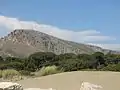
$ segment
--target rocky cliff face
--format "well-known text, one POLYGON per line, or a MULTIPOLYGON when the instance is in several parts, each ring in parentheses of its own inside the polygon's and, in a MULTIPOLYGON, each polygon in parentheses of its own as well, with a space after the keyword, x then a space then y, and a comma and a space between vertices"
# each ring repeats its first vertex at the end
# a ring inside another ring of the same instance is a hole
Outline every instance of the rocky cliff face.
POLYGON ((0 39, 0 54, 4 55, 17 56, 27 56, 35 52, 54 52, 55 54, 72 53, 78 54, 85 53, 89 54, 93 53, 97 51, 105 52, 105 53, 109 52, 109 50, 105 50, 99 47, 88 45, 77 43, 73 42, 60 39, 44 33, 32 30, 24 30, 20 29, 22 30, 15 30, 6 36, 0 39))

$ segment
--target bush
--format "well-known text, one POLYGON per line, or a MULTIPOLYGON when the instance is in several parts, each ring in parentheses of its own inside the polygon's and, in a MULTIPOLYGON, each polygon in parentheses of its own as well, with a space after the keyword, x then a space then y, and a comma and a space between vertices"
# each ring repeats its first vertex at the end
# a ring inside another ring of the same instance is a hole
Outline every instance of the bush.
POLYGON ((11 69, 7 69, 9 70, 3 70, 2 73, 2 78, 7 79, 11 79, 17 76, 20 76, 20 73, 18 71, 11 69))
POLYGON ((9 62, 11 63, 7 64, 8 67, 13 68, 15 68, 13 69, 20 71, 18 70, 23 70, 24 68, 24 67, 23 63, 19 62, 9 62))
POLYGON ((43 67, 40 69, 41 70, 37 72, 37 76, 44 76, 54 74, 62 72, 62 70, 60 70, 55 66, 54 65, 52 66, 43 67))
POLYGON ((120 71, 120 63, 118 64, 110 64, 102 69, 102 70, 107 71, 120 71))
POLYGON ((67 59, 65 60, 61 60, 59 63, 59 68, 63 69, 61 68, 63 68, 65 72, 76 71, 81 69, 85 66, 80 64, 82 63, 80 60, 76 59, 67 59))
POLYGON ((111 64, 107 66, 102 69, 104 71, 115 71, 115 66, 117 65, 113 64, 111 64))
POLYGON ((20 73, 21 75, 30 76, 31 74, 31 72, 29 71, 21 70, 20 73))

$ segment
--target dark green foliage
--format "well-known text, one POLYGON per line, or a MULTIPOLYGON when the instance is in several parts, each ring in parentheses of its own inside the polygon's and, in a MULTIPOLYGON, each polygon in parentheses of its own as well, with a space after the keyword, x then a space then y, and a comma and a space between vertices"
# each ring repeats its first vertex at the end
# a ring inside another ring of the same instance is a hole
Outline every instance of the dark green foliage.
POLYGON ((60 67, 62 69, 63 67, 64 71, 76 71, 82 68, 81 66, 81 62, 77 59, 68 59, 64 60, 61 60, 59 63, 59 69, 60 67), (79 62, 79 63, 78 64, 78 62, 79 62))
POLYGON ((24 68, 24 64, 20 62, 11 62, 6 65, 9 67, 15 69, 19 71, 19 70, 23 70, 24 68))
POLYGON ((98 69, 102 69, 100 67, 104 65, 105 66, 106 66, 105 61, 105 57, 103 53, 99 52, 94 52, 96 53, 92 54, 93 59, 95 63, 95 68, 98 69))
POLYGON ((104 54, 100 52, 97 52, 93 54, 93 56, 96 60, 99 65, 100 63, 100 65, 105 63, 104 56, 104 54))
POLYGON ((92 57, 89 55, 85 54, 81 54, 77 56, 77 57, 81 63, 83 67, 84 68, 88 68, 90 66, 90 62, 93 62, 91 61, 92 57))
POLYGON ((120 71, 120 63, 116 64, 110 64, 102 69, 102 70, 107 71, 120 71))
POLYGON ((7 64, 0 64, 0 70, 4 70, 8 68, 7 64))
POLYGON ((64 54, 60 54, 59 57, 60 60, 65 59, 77 58, 76 57, 76 55, 72 53, 66 53, 64 54))
POLYGON ((29 71, 28 71, 23 70, 19 71, 21 75, 23 75, 27 76, 31 75, 31 72, 29 71))
POLYGON ((29 63, 28 64, 25 69, 25 70, 33 72, 37 70, 37 68, 35 64, 31 62, 29 63))
POLYGON ((0 62, 3 62, 4 61, 1 55, 0 57, 0 62))
POLYGON ((105 58, 106 62, 104 62, 108 65, 109 64, 118 64, 120 61, 120 55, 111 54, 107 54, 106 56, 105 54, 105 58))
POLYGON ((21 74, 26 75, 30 75, 30 72, 34 72, 39 70, 43 67, 52 66, 56 65, 55 66, 59 68, 58 69, 66 71, 70 71, 87 70, 99 70, 116 71, 120 71, 120 55, 110 54, 108 54, 104 55, 103 53, 99 52, 97 52, 91 55, 85 54, 81 54, 77 55, 70 53, 63 54, 57 55, 51 52, 38 52, 31 54, 28 58, 24 58, 8 57, 4 58, 4 60, 0 55, 0 68, 1 70, 8 69, 14 69, 20 72, 21 74))
POLYGON ((35 53, 31 55, 30 55, 28 59, 30 60, 28 61, 32 63, 35 64, 38 69, 44 66, 48 66, 53 64, 54 60, 56 55, 54 53, 50 52, 39 52, 35 53))

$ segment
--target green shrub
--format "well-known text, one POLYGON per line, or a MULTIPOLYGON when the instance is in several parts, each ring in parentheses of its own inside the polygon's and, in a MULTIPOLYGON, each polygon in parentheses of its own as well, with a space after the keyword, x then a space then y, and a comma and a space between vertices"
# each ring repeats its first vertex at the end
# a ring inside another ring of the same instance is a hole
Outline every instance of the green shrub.
POLYGON ((102 69, 102 70, 107 71, 120 71, 120 63, 118 64, 110 64, 102 69))
POLYGON ((54 74, 62 72, 62 70, 60 70, 55 66, 54 65, 52 66, 43 67, 40 69, 41 70, 37 72, 37 76, 44 76, 54 74))
POLYGON ((59 63, 59 68, 63 69, 61 68, 63 68, 65 72, 76 71, 81 69, 85 66, 81 64, 83 63, 78 59, 64 59, 66 60, 61 60, 59 63))
POLYGON ((30 71, 22 70, 21 69, 20 74, 26 76, 30 76, 31 74, 31 72, 30 71))
POLYGON ((24 67, 23 63, 19 62, 9 62, 11 63, 7 64, 8 67, 15 68, 13 69, 20 71, 18 70, 23 70, 24 68, 24 67))
POLYGON ((120 71, 120 63, 118 64, 116 64, 116 71, 120 71))
POLYGON ((2 78, 7 79, 11 79, 17 76, 20 76, 20 73, 18 71, 11 69, 7 69, 9 70, 3 70, 2 73, 2 78))
POLYGON ((116 71, 115 66, 117 65, 113 64, 111 64, 107 66, 102 69, 102 70, 107 71, 116 71))

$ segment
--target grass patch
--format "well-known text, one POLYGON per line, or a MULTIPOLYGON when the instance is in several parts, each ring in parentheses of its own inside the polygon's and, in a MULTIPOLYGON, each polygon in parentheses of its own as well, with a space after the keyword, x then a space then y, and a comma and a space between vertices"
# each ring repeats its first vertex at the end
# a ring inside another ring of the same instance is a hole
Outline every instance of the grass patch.
POLYGON ((2 78, 5 79, 12 79, 16 78, 20 76, 20 73, 18 71, 11 69, 7 69, 9 70, 3 70, 2 73, 2 78))
POLYGON ((41 67, 43 68, 39 69, 41 70, 36 73, 36 76, 44 76, 48 75, 55 74, 63 72, 63 70, 59 70, 58 67, 57 68, 54 64, 53 66, 41 67))

